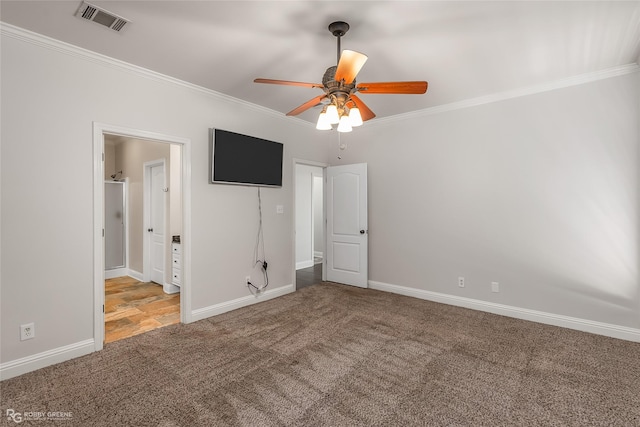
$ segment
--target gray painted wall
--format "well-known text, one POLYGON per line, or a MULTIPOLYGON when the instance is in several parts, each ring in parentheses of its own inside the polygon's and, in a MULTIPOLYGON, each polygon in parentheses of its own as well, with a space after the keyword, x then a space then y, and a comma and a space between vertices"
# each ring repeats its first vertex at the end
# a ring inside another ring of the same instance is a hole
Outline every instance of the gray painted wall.
POLYGON ((368 162, 369 185, 369 278, 378 282, 634 328, 640 328, 640 237, 639 124, 640 72, 475 107, 380 125, 366 125, 352 134, 341 163, 368 162), (492 294, 490 287, 492 280, 500 283, 501 292, 492 294), (466 288, 457 287, 458 275, 466 277, 466 288))

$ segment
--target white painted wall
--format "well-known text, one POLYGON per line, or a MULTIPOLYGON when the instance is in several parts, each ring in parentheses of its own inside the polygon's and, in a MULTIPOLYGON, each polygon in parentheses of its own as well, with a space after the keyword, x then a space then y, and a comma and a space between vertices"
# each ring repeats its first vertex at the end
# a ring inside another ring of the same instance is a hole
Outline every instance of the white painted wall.
POLYGON ((208 184, 208 128, 216 127, 285 143, 283 188, 262 190, 265 247, 269 264, 270 289, 293 284, 292 185, 292 157, 327 162, 325 148, 328 135, 316 131, 313 126, 258 107, 242 103, 186 85, 182 85, 114 64, 106 64, 97 56, 87 58, 60 44, 27 34, 3 31, 1 57, 1 203, 1 265, 0 364, 87 341, 93 338, 93 178, 92 123, 97 122, 188 138, 191 142, 191 205, 192 243, 191 307, 195 311, 250 295, 244 283, 244 277, 251 273, 255 238, 258 224, 257 191, 255 187, 208 184), (35 339, 19 342, 19 324, 35 321, 37 335, 35 339), (284 214, 276 215, 276 204, 284 205, 284 214))
MULTIPOLYGON (((115 146, 113 142, 109 142, 105 141, 104 148, 105 157, 104 170, 104 179, 108 181, 112 180, 111 175, 116 173, 120 169, 116 169, 115 160, 115 146)), ((121 175, 117 175, 117 179, 121 179, 121 175)))
POLYGON ((640 73, 636 73, 543 93, 460 110, 399 121, 383 125, 371 123, 349 134, 349 146, 342 155, 342 163, 368 162, 369 183, 370 279, 377 282, 634 328, 640 328, 640 243, 639 126, 640 73), (490 282, 499 281, 501 292, 491 293, 490 282), (457 276, 466 277, 466 288, 457 287, 457 276))

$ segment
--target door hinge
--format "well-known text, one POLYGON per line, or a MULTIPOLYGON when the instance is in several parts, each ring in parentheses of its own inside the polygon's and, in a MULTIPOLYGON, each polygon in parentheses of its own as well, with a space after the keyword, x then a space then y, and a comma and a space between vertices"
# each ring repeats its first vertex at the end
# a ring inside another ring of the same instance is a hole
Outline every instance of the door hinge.
POLYGON ((105 308, 104 303, 102 307, 103 309, 103 314, 105 312, 105 308))
POLYGON ((105 159, 105 155, 103 151, 102 156, 102 160, 104 163, 105 159))
POLYGON ((104 239, 105 235, 105 231, 103 227, 102 232, 102 236, 104 239))

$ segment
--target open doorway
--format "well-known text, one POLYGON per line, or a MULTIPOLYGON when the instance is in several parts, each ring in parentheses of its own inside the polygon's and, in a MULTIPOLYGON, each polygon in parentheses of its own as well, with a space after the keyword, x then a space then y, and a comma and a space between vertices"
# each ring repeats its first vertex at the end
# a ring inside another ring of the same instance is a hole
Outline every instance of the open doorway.
POLYGON ((322 272, 325 255, 324 242, 324 170, 322 166, 296 162, 295 167, 295 262, 296 290, 318 283, 322 281, 322 272))
POLYGON ((105 343, 181 321, 187 323, 191 320, 189 298, 190 256, 190 223, 189 219, 190 187, 189 159, 191 143, 188 139, 121 127, 94 123, 94 296, 94 341, 96 350, 101 350, 105 343), (114 249, 108 242, 109 213, 106 187, 114 182, 121 182, 124 193, 115 224, 121 221, 119 228, 126 230, 117 245, 122 245, 122 254, 108 262, 108 252, 114 249), (115 336, 107 334, 118 327, 124 329, 115 336))
MULTIPOLYGON (((105 307, 104 312, 105 344, 180 322, 180 282, 174 279, 174 264, 179 269, 181 264, 171 249, 180 243, 182 231, 181 162, 181 151, 179 145, 116 135, 104 134, 105 160, 105 285, 105 307), (123 188, 113 197, 114 188, 123 188)), ((180 254, 179 245, 175 253, 180 254)))
POLYGON ((294 160, 295 177, 294 182, 294 206, 296 210, 294 225, 295 246, 294 273, 296 289, 304 287, 310 274, 311 285, 323 281, 327 281, 368 288, 368 215, 367 192, 367 163, 331 166, 299 160, 294 160), (305 225, 313 216, 312 197, 306 189, 313 186, 313 174, 320 172, 309 167, 317 166, 322 172, 323 195, 322 218, 322 249, 321 280, 317 280, 321 269, 316 265, 317 270, 309 271, 310 248, 314 247, 313 243, 304 242, 307 238, 313 242, 314 236, 305 225))

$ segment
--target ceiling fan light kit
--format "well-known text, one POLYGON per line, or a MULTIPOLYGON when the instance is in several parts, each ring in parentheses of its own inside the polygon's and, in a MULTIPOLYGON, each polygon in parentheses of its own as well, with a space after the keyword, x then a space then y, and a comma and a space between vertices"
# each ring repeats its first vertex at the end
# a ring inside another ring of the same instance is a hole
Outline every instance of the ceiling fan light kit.
POLYGON ((358 108, 354 106, 350 109, 349 114, 349 118, 352 126, 354 127, 361 126, 363 123, 362 117, 358 108))
POLYGON ((337 132, 351 132, 353 127, 361 126, 364 122, 376 116, 356 94, 356 92, 382 94, 424 94, 427 89, 428 83, 424 81, 362 83, 357 84, 355 78, 369 57, 361 53, 350 50, 341 51, 341 38, 350 28, 346 22, 337 21, 330 24, 328 29, 337 39, 337 65, 329 67, 325 72, 321 84, 259 78, 253 81, 259 83, 299 86, 323 89, 325 93, 308 101, 286 114, 291 117, 318 105, 323 105, 323 109, 319 115, 316 126, 317 130, 331 130, 337 124, 337 132))
POLYGON ((325 106, 319 116, 317 122, 316 129, 321 130, 331 130, 332 126, 327 116, 327 107, 325 106))
POLYGON ((331 125, 336 124, 340 123, 339 122, 340 117, 336 104, 331 103, 333 104, 331 104, 327 106, 326 116, 327 122, 331 125))

